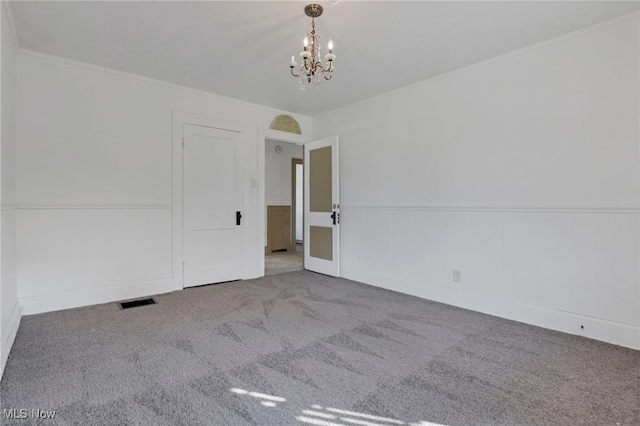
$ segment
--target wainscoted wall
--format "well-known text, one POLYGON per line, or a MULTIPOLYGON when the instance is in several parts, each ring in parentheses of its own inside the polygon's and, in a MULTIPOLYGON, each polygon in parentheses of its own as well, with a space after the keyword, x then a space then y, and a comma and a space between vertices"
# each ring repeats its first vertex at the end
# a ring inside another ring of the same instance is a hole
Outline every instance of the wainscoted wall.
MULTIPOLYGON (((171 280, 181 274, 181 251, 174 250, 172 234, 172 203, 181 203, 173 186, 172 164, 179 151, 173 151, 182 129, 173 129, 175 111, 193 117, 240 125, 253 129, 267 129, 274 117, 285 112, 117 71, 22 50, 18 56, 18 79, 17 126, 19 138, 16 167, 18 266, 17 270, 19 295, 26 314, 48 311, 162 293, 176 289, 171 280)), ((243 222, 249 229, 250 238, 246 241, 244 277, 251 278, 263 273, 262 227, 258 220, 263 211, 258 202, 263 181, 258 162, 259 146, 255 136, 248 141, 243 222)), ((293 114, 307 135, 311 133, 311 118, 293 114)))
POLYGON ((457 208, 343 206, 342 249, 343 256, 342 273, 344 277, 458 306, 635 348, 640 348, 639 273, 640 217, 637 210, 559 209, 479 209, 457 208), (453 280, 453 270, 460 270, 460 283, 453 280))
POLYGON ((342 273, 347 278, 503 317, 640 349, 639 207, 640 203, 639 63, 638 14, 631 14, 335 111, 313 118, 314 138, 340 134, 340 160, 342 223, 342 273), (461 282, 453 282, 453 269, 461 271, 461 282))
POLYGON ((26 314, 30 314, 96 303, 100 303, 172 291, 172 217, 171 206, 48 206, 32 207, 19 206, 17 217, 18 251, 18 268, 20 272, 19 296, 26 314))
POLYGON ((16 218, 15 204, 16 198, 16 145, 17 135, 16 130, 17 80, 17 44, 6 2, 1 2, 0 11, 1 81, 0 127, 1 131, 0 158, 0 293, 0 379, 20 323, 21 315, 21 306, 18 299, 16 260, 16 232, 15 228, 16 218))
POLYGON ((18 298, 17 280, 16 276, 17 272, 16 257, 16 211, 14 203, 0 206, 1 261, 0 270, 0 312, 1 316, 0 339, 0 379, 6 363, 20 323, 22 314, 22 306, 18 298))
MULTIPOLYGON (((287 143, 271 140, 267 140, 265 144, 265 195, 266 205, 291 205, 292 199, 291 184, 292 186, 292 158, 303 159, 303 146, 291 143, 287 143), (282 149, 281 153, 276 152, 275 147, 279 145, 282 149)), ((267 239, 267 227, 265 227, 265 247, 267 239)), ((269 222, 266 218, 264 222, 269 222)))

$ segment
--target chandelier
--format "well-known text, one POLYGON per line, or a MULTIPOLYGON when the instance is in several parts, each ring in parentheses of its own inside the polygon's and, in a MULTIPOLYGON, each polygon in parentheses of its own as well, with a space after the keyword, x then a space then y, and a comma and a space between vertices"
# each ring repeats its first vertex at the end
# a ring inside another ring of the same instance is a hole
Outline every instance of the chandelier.
POLYGON ((298 65, 293 55, 289 63, 291 75, 298 78, 300 85, 300 90, 306 90, 306 84, 312 84, 318 89, 327 81, 331 79, 334 70, 333 63, 335 56, 333 53, 333 43, 331 38, 328 43, 328 52, 324 57, 324 64, 320 54, 321 47, 319 44, 320 37, 315 33, 315 18, 321 16, 323 12, 322 6, 315 4, 308 4, 304 10, 306 15, 312 18, 312 31, 305 36, 303 43, 303 51, 299 54, 302 61, 297 73, 293 71, 298 65))

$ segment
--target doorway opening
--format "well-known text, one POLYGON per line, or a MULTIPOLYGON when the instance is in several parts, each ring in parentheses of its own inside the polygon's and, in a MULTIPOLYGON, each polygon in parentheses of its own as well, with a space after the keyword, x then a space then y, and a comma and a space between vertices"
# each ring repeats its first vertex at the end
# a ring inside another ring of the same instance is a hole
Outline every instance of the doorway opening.
POLYGON ((265 245, 265 275, 272 275, 299 270, 303 269, 303 260, 304 256, 303 245, 303 202, 304 198, 303 171, 303 147, 296 144, 266 139, 265 148, 265 202, 266 208, 265 245))

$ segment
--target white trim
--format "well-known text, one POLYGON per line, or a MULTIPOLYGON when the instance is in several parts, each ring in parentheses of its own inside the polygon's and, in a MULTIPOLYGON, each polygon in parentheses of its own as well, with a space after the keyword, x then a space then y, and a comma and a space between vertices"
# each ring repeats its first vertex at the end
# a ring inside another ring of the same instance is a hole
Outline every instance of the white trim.
POLYGON ((53 202, 49 203, 39 203, 21 202, 16 204, 14 208, 20 210, 43 209, 172 209, 172 204, 168 203, 76 203, 57 203, 53 202))
POLYGON ((303 145, 311 141, 311 137, 306 135, 301 135, 270 129, 259 128, 258 133, 257 160, 257 175, 258 198, 257 202, 258 232, 258 251, 257 256, 258 262, 257 266, 258 270, 258 277, 264 276, 265 264, 266 230, 266 159, 265 148, 267 140, 303 145))
POLYGON ((606 213, 635 214, 640 213, 640 207, 636 205, 604 206, 583 205, 583 206, 576 205, 572 206, 552 205, 527 206, 521 205, 493 205, 489 204, 485 205, 382 205, 348 205, 342 204, 340 209, 363 210, 405 210, 428 211, 451 211, 508 212, 573 213, 606 213))
POLYGON ((13 44, 16 52, 20 52, 19 42, 12 12, 8 1, 2 1, 2 4, 5 9, 10 26, 11 34, 12 32, 13 44))
POLYGON ((278 142, 291 143, 299 145, 303 145, 311 141, 311 136, 302 135, 270 129, 266 129, 262 131, 265 139, 276 141, 278 142))
POLYGON ((23 314, 28 315, 74 308, 98 304, 108 303, 123 300, 170 292, 173 290, 171 277, 166 279, 135 283, 116 286, 102 287, 88 290, 49 294, 25 297, 20 298, 20 301, 23 306, 23 314))
POLYGON ((610 26, 618 24, 635 18, 636 19, 640 17, 640 11, 636 11, 598 23, 588 27, 541 42, 482 61, 435 76, 422 81, 387 92, 319 114, 313 115, 312 118, 317 119, 332 114, 360 105, 365 105, 369 103, 377 101, 396 94, 415 90, 427 85, 481 68, 518 56, 543 48, 570 40, 577 37, 601 30, 610 26))
MULTIPOLYGON (((603 29, 609 26, 624 22, 631 19, 640 17, 640 11, 636 11, 566 34, 514 51, 501 55, 424 80, 417 83, 394 90, 318 114, 309 116, 237 99, 197 89, 122 71, 34 51, 28 49, 20 48, 15 30, 15 26, 11 24, 18 53, 47 60, 63 63, 143 81, 176 89, 187 91, 205 96, 237 103, 243 105, 257 106, 274 112, 278 115, 285 113, 294 117, 319 118, 358 105, 362 105, 399 93, 415 89, 425 85, 498 62, 583 35, 603 29)), ((12 14, 7 15, 12 19, 12 14)))
POLYGON ((342 268, 342 274, 344 278, 438 302, 545 328, 571 334, 578 335, 634 349, 640 349, 640 327, 633 325, 525 304, 503 299, 488 297, 480 294, 464 292, 442 286, 413 282, 376 274, 352 268, 342 268))
POLYGON ((0 210, 16 210, 17 206, 15 203, 4 203, 0 205, 0 210))
POLYGON ((22 307, 17 299, 16 300, 7 326, 5 330, 2 330, 2 334, 0 344, 1 349, 0 368, 0 379, 1 379, 9 356, 10 350, 15 340, 22 316, 22 307))
POLYGON ((19 48, 18 52, 25 55, 51 61, 79 67, 141 81, 170 88, 189 92, 222 101, 231 102, 241 106, 258 107, 273 112, 275 116, 283 114, 287 114, 292 116, 297 119, 302 118, 307 119, 311 117, 292 112, 233 98, 202 90, 176 84, 140 75, 79 61, 38 52, 23 48, 19 48))

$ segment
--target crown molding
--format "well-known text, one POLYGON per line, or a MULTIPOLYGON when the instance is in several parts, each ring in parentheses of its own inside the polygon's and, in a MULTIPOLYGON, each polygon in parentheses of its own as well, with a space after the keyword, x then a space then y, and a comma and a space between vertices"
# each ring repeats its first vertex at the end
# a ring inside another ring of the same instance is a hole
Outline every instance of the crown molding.
POLYGON ((289 111, 279 109, 249 102, 213 93, 152 78, 144 76, 84 62, 35 51, 19 47, 18 52, 23 55, 72 66, 78 67, 140 81, 177 90, 179 90, 222 101, 229 102, 242 106, 256 108, 271 111, 276 115, 285 114, 304 119, 310 119, 311 117, 289 111))
POLYGON ((629 20, 640 18, 640 11, 635 11, 593 25, 522 48, 476 63, 420 81, 416 83, 397 89, 338 108, 319 114, 311 116, 314 119, 321 118, 335 113, 339 113, 347 109, 381 100, 394 95, 415 90, 442 80, 448 79, 458 75, 467 73, 497 63, 537 50, 573 39, 590 33, 599 31, 605 28, 625 22, 629 20))
POLYGON ((7 17, 12 35, 13 40, 13 44, 15 48, 18 53, 20 50, 19 42, 18 40, 17 33, 14 22, 12 11, 8 1, 1 1, 4 11, 7 15, 7 17))

